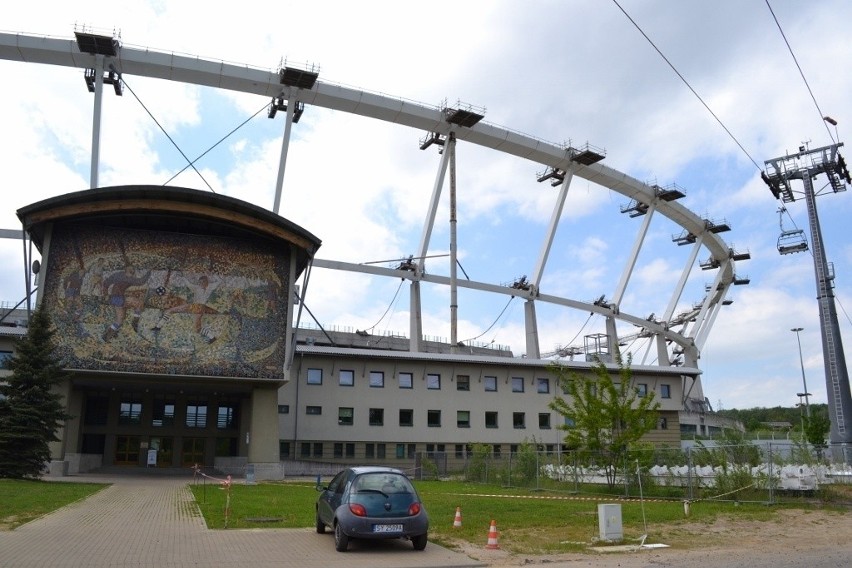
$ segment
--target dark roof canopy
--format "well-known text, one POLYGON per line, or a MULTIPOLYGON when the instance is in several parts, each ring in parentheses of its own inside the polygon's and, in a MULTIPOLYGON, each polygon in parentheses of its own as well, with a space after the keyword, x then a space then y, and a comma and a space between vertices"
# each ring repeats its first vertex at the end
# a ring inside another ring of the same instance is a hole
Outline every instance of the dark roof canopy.
POLYGON ((156 230, 205 235, 263 239, 283 244, 293 244, 297 250, 299 271, 304 267, 322 243, 318 238, 303 228, 268 210, 235 198, 187 188, 144 185, 129 185, 98 188, 61 195, 22 207, 17 214, 37 248, 41 251, 46 229, 53 222, 85 222, 104 226, 156 230))

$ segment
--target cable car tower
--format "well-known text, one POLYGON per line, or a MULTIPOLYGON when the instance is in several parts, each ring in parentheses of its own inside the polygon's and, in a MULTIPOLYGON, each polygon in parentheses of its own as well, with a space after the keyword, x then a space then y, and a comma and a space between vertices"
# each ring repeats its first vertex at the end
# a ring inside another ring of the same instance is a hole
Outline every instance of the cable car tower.
MULTIPOLYGON (((846 190, 846 185, 852 183, 845 161, 838 151, 843 144, 838 143, 811 150, 805 145, 800 146, 798 153, 765 161, 766 171, 760 174, 776 198, 785 203, 794 202, 797 197, 791 184, 792 180, 801 179, 804 191, 797 194, 805 198, 807 208, 817 288, 829 415, 831 424, 830 441, 834 444, 852 443, 852 399, 848 374, 833 293, 833 274, 826 259, 815 199, 818 194, 828 193, 829 189, 834 193, 846 190), (813 179, 822 174, 826 175, 829 181, 820 191, 814 190, 813 179)), ((785 254, 807 249, 807 243, 801 248, 803 241, 783 241, 779 238, 778 247, 779 253, 785 254)), ((852 463, 852 454, 844 450, 846 463, 852 463)), ((796 235, 786 235, 795 239, 796 235)))

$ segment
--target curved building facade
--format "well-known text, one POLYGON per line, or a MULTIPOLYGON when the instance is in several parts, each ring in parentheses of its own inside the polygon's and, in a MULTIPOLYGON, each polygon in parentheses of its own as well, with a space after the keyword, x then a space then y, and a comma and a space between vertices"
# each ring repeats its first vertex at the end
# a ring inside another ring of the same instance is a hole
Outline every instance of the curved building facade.
POLYGON ((36 302, 50 312, 55 329, 56 351, 72 374, 62 389, 71 416, 53 451, 54 469, 77 471, 112 465, 160 467, 212 466, 216 457, 240 457, 253 464, 278 463, 278 389, 286 382, 293 347, 292 311, 296 278, 305 270, 321 242, 313 234, 269 211, 229 197, 183 188, 136 185, 93 189, 48 199, 19 209, 18 216, 42 258, 36 302))

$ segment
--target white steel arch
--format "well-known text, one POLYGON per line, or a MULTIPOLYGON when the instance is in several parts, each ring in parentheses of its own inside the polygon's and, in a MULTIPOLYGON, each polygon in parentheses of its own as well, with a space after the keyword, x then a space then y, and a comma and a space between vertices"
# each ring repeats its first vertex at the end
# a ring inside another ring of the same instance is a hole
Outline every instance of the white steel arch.
MULTIPOLYGON (((441 144, 449 137, 543 165, 561 181, 560 193, 530 282, 518 287, 449 278, 426 273, 422 268, 447 167, 446 155, 441 159, 420 243, 419 256, 410 266, 395 269, 316 258, 314 267, 399 278, 411 281, 411 349, 417 351, 421 336, 419 287, 421 282, 460 287, 491 293, 520 297, 526 300, 527 357, 536 359, 556 355, 539 353, 534 302, 544 302, 601 315, 606 318, 610 347, 616 348, 615 320, 641 328, 639 334, 656 337, 659 366, 674 364, 665 346, 670 343, 674 352, 684 353, 683 375, 700 375, 696 360, 732 284, 737 284, 734 261, 749 257, 734 252, 718 234, 719 226, 702 218, 667 196, 666 192, 598 162, 580 160, 581 149, 555 144, 478 120, 468 124, 453 120, 453 109, 426 105, 317 80, 309 86, 283 83, 283 69, 274 71, 116 44, 114 55, 82 52, 77 40, 20 34, 0 33, 0 58, 13 61, 97 70, 96 90, 103 87, 102 73, 143 76, 253 94, 288 103, 274 208, 278 212, 291 126, 298 108, 305 104, 341 111, 424 131, 441 144), (575 176, 626 196, 639 214, 647 214, 611 301, 584 302, 545 293, 539 287, 567 191, 575 176), (655 215, 661 215, 683 228, 682 244, 695 243, 689 260, 661 321, 623 312, 619 305, 627 287, 651 219, 655 215), (695 258, 701 249, 709 256, 700 268, 716 270, 712 285, 693 314, 677 316, 673 314, 688 275, 695 269, 695 258)), ((99 108, 97 100, 93 133, 92 183, 96 185, 99 108)))

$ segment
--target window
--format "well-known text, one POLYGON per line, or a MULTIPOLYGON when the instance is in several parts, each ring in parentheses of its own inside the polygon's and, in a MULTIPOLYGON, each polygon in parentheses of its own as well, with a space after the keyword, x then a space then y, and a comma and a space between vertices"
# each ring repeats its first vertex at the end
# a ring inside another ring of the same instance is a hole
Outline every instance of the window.
POLYGON ((338 425, 350 426, 354 424, 354 409, 351 407, 339 407, 338 412, 338 425))
POLYGON ((493 455, 495 459, 500 459, 501 457, 501 451, 502 447, 501 444, 494 444, 493 447, 493 455))
POLYGON ((218 407, 217 412, 217 429, 233 429, 238 427, 237 414, 237 402, 221 402, 218 407))
POLYGON ((409 458, 414 458, 416 455, 416 444, 407 444, 408 459, 409 458))
POLYGON ((661 398, 667 399, 671 398, 671 389, 670 385, 666 384, 662 384, 660 385, 661 393, 661 398))
POLYGON ((322 407, 320 406, 306 406, 306 414, 309 415, 321 415, 322 413, 322 407))
POLYGON ((333 444, 333 457, 336 458, 342 458, 343 456, 343 443, 337 442, 333 444))
POLYGON ((369 377, 369 383, 370 387, 375 388, 384 388, 384 373, 377 371, 371 371, 369 377))
POLYGON ((279 459, 286 459, 290 457, 290 442, 281 440, 279 440, 279 459))
POLYGON ((549 378, 537 378, 537 392, 543 394, 548 394, 550 391, 550 382, 549 378))
POLYGON ((200 401, 191 401, 187 403, 186 409, 186 426, 192 428, 205 428, 206 424, 207 410, 208 410, 206 402, 200 401))
POLYGON ((278 405, 278 414, 289 414, 290 408, 291 407, 287 404, 288 405, 278 405))
POLYGON ((375 456, 375 444, 371 443, 367 443, 366 445, 365 443, 365 457, 368 458, 374 458, 375 456))
POLYGON ((484 376, 484 390, 487 392, 497 392, 497 376, 484 376))
POLYGON ((119 421, 118 419, 119 424, 127 425, 130 424, 140 424, 141 420, 142 404, 141 399, 138 395, 126 394, 122 394, 120 402, 119 421))
POLYGON ((470 377, 467 375, 457 375, 456 380, 456 386, 458 391, 470 391, 470 377))
POLYGON ((385 459, 386 457, 386 444, 384 443, 378 443, 376 448, 377 452, 376 453, 376 457, 379 459, 385 459))
POLYGON ((641 383, 636 385, 636 392, 638 397, 643 397, 647 396, 648 392, 648 385, 643 383, 641 383))
POLYGON ((321 442, 315 442, 313 445, 313 457, 322 457, 323 455, 323 443, 321 442))
POLYGON ((464 411, 457 411, 457 427, 462 428, 470 428, 470 411, 462 410, 464 411))
POLYGON ((8 369, 8 362, 13 356, 12 351, 0 350, 0 369, 8 369))
POLYGON ((399 382, 399 388, 404 389, 409 389, 413 388, 413 373, 404 372, 399 374, 398 380, 399 382))
POLYGON ((353 443, 346 443, 345 446, 345 457, 350 458, 354 457, 355 453, 355 444, 353 443))
POLYGON ((512 377, 511 381, 512 387, 512 392, 524 392, 524 386, 523 377, 512 377))
POLYGON ((171 398, 163 395, 158 395, 154 397, 152 413, 152 427, 174 426, 176 402, 171 398))
POLYGON ((399 426, 413 427, 413 409, 399 409, 399 426))
POLYGON ((575 426, 575 422, 572 418, 566 417, 564 417, 564 426, 569 427, 573 427, 575 426))
POLYGON ((464 450, 464 445, 462 444, 455 444, 454 452, 456 460, 457 459, 462 459, 465 457, 464 450))
POLYGON ((310 446, 311 446, 309 442, 302 442, 300 446, 300 453, 301 457, 310 457, 310 446))
POLYGON ((538 417, 539 425, 539 429, 551 429, 551 417, 550 413, 539 413, 538 417))
POLYGON ((427 374, 426 378, 427 380, 427 389, 434 390, 440 390, 441 386, 440 385, 440 374, 427 374))
POLYGON ((84 417, 84 425, 106 425, 109 412, 109 396, 106 394, 90 394, 86 399, 84 417))
POLYGON ((498 412, 494 411, 485 411, 485 428, 498 428, 498 412))
POLYGON ((441 427, 441 410, 427 410, 427 427, 441 427))
POLYGON ((397 459, 401 459, 405 458, 405 444, 403 443, 397 443, 396 446, 396 457, 397 459))
POLYGON ((383 426, 384 418, 384 409, 378 408, 369 408, 369 424, 372 426, 383 426))
POLYGON ((322 369, 312 368, 307 369, 307 384, 316 385, 322 385, 322 369))
POLYGON ((340 370, 338 373, 339 386, 354 386, 354 370, 340 370))
POLYGON ((525 429, 525 412, 513 412, 513 427, 516 429, 525 429))
POLYGON ((659 417, 658 422, 658 429, 663 430, 667 430, 668 428, 668 422, 667 417, 659 417))

